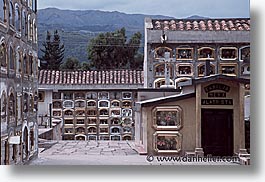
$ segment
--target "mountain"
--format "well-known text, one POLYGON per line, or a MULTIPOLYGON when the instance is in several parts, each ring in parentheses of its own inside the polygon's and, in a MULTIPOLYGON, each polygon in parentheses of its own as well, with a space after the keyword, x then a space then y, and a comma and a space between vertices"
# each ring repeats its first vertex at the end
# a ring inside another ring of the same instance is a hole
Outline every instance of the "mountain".
MULTIPOLYGON (((98 34, 102 32, 114 31, 123 27, 125 27, 127 32, 127 36, 129 37, 133 34, 139 31, 144 35, 144 21, 145 17, 149 17, 159 19, 169 19, 173 17, 157 15, 131 14, 127 14, 115 11, 111 12, 95 10, 62 10, 54 8, 48 8, 46 9, 42 9, 38 11, 38 31, 39 49, 42 48, 42 44, 46 37, 47 30, 54 31, 52 30, 58 29, 62 40, 65 46, 65 58, 70 57, 77 57, 81 61, 87 61, 87 46, 90 39, 94 37, 98 34)), ((39 51, 39 56, 43 54, 39 51)))
POLYGON ((189 19, 194 20, 201 19, 210 19, 207 17, 205 17, 197 15, 193 15, 186 18, 189 19))

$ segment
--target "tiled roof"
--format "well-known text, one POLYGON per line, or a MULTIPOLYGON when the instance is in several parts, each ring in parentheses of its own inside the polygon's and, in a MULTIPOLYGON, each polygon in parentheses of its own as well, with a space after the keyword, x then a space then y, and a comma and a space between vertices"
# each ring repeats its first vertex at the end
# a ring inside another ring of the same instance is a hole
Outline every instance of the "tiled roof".
POLYGON ((135 84, 143 84, 144 82, 144 75, 143 71, 130 70, 108 71, 64 71, 44 70, 40 70, 39 75, 39 84, 42 85, 103 85, 130 84, 134 85, 135 84))
POLYGON ((183 20, 153 20, 153 29, 158 30, 162 30, 183 31, 192 31, 190 30, 197 31, 250 31, 250 19, 244 18, 246 19, 212 19, 192 20, 187 19, 183 20))

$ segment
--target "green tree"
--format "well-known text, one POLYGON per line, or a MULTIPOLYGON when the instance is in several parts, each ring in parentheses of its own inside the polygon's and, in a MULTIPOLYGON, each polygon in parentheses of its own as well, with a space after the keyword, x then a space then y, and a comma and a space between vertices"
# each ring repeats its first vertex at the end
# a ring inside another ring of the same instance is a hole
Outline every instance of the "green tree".
POLYGON ((41 52, 43 52, 43 56, 40 58, 41 62, 41 69, 59 70, 64 58, 64 53, 65 49, 64 48, 64 44, 62 43, 61 42, 59 34, 57 30, 54 31, 53 40, 51 34, 48 30, 47 33, 46 40, 43 44, 44 49, 41 49, 41 52))
MULTIPOLYGON (((125 27, 121 29, 114 32, 100 33, 96 38, 92 39, 88 47, 88 56, 90 61, 90 68, 101 70, 120 69, 140 69, 140 65, 135 58, 137 57, 138 51, 140 47, 141 39, 142 36, 140 32, 135 33, 129 40, 127 40, 125 27)), ((143 59, 142 62, 143 64, 143 59)))
POLYGON ((69 57, 71 58, 67 58, 67 60, 60 66, 60 70, 79 70, 81 67, 80 62, 77 58, 69 57))

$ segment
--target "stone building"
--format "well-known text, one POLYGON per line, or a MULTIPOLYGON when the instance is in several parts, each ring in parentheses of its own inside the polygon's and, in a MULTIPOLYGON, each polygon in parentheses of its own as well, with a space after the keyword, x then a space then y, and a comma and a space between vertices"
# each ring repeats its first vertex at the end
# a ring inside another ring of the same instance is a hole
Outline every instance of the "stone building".
POLYGON ((160 89, 162 93, 154 95, 145 90, 138 92, 138 101, 136 105, 136 143, 141 147, 144 152, 155 155, 162 155, 169 154, 178 155, 193 154, 204 155, 229 156, 240 153, 245 153, 245 123, 244 119, 245 97, 250 96, 250 19, 224 19, 182 20, 154 20, 147 18, 145 21, 145 36, 144 87, 147 88, 160 89), (168 93, 167 89, 176 89, 176 93, 168 93))
POLYGON ((157 155, 183 155, 188 154, 228 156, 245 152, 245 130, 244 122, 245 96, 250 95, 250 19, 228 19, 178 20, 153 20, 146 17, 145 24, 145 52, 144 71, 130 70, 95 71, 56 71, 42 70, 39 74, 39 111, 41 115, 50 115, 49 107, 51 107, 52 119, 62 119, 63 140, 134 140, 139 152, 157 155))
POLYGON ((1 165, 23 164, 27 162, 38 154, 37 134, 38 130, 37 119, 38 90, 37 86, 38 80, 37 33, 37 0, 0 0, 0 61, 1 65, 0 76, 0 84, 1 114, 0 118, 1 128, 1 165))
POLYGON ((50 105, 52 120, 62 120, 63 125, 62 130, 62 140, 134 140, 134 126, 135 120, 134 116, 135 106, 135 102, 137 98, 137 89, 143 87, 143 72, 135 70, 105 71, 55 71, 41 70, 39 74, 39 114, 42 116, 50 116, 50 105))

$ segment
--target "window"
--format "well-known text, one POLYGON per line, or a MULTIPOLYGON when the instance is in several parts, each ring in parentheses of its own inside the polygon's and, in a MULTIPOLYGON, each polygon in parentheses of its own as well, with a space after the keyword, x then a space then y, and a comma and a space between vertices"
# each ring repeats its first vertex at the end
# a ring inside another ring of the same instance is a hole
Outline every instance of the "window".
POLYGON ((108 108, 110 104, 109 101, 99 101, 99 105, 98 103, 99 107, 98 105, 99 108, 105 108, 103 107, 108 108))
POLYGON ((12 1, 10 0, 9 7, 9 24, 12 26, 14 26, 14 7, 12 1))
MULTIPOLYGON (((158 88, 157 89, 161 87, 163 85, 165 85, 165 79, 163 78, 161 78, 154 81, 154 88, 158 88)), ((170 85, 174 85, 174 83, 170 78, 170 85)))
POLYGON ((224 47, 220 49, 221 53, 221 60, 236 60, 238 57, 238 52, 237 48, 229 47, 224 47))
POLYGON ((92 100, 88 100, 90 101, 87 101, 87 107, 92 107, 93 108, 97 106, 96 101, 92 100))
POLYGON ((191 48, 177 48, 177 60, 192 60, 193 58, 193 49, 191 48))
POLYGON ((193 68, 192 64, 178 64, 176 68, 177 68, 177 75, 180 76, 193 76, 194 72, 193 73, 193 68))
POLYGON ((10 44, 9 51, 9 69, 14 70, 15 68, 14 52, 13 48, 10 44))
POLYGON ((97 119, 95 118, 88 118, 88 124, 91 125, 97 125, 97 119))
POLYGON ((75 136, 75 140, 80 141, 86 141, 86 136, 81 134, 82 135, 79 135, 75 136))
POLYGON ((74 129, 72 127, 70 128, 64 128, 65 134, 73 134, 74 133, 74 129))
POLYGON ((119 118, 112 118, 110 121, 111 125, 120 125, 121 123, 121 119, 119 118))
POLYGON ((7 66, 6 61, 6 47, 3 37, 0 42, 1 43, 0 46, 0 59, 1 67, 6 67, 7 66))
POLYGON ((88 134, 96 134, 97 132, 97 127, 93 126, 92 127, 88 127, 88 134))
POLYGON ((9 97, 8 109, 9 121, 9 122, 13 122, 15 121, 16 107, 15 102, 15 98, 13 93, 11 93, 9 97))
POLYGON ((24 93, 24 98, 23 105, 23 109, 24 113, 27 113, 29 109, 29 99, 28 101, 29 98, 27 93, 24 93))
POLYGON ((75 112, 75 116, 78 117, 85 117, 85 110, 76 110, 75 112))
MULTIPOLYGON (((198 76, 201 77, 205 76, 205 64, 200 64, 198 67, 198 76)), ((210 66, 210 75, 214 75, 215 73, 215 67, 212 63, 210 66)))
POLYGON ((64 99, 69 100, 73 99, 73 93, 67 92, 65 93, 64 94, 64 99))
POLYGON ((22 36, 26 37, 27 35, 26 27, 27 21, 27 16, 25 10, 23 10, 22 13, 21 29, 22 36))
POLYGON ((1 121, 3 122, 7 122, 6 118, 7 114, 7 100, 5 92, 3 92, 1 98, 1 121))
POLYGON ((173 50, 167 47, 160 47, 156 49, 155 52, 155 58, 158 59, 165 58, 165 54, 167 53, 170 54, 170 58, 174 57, 173 56, 172 51, 173 50))
POLYGON ((67 100, 63 102, 63 107, 66 108, 74 108, 74 102, 70 100, 67 100))
POLYGON ((28 55, 24 54, 23 59, 23 69, 24 75, 28 75, 29 72, 28 67, 28 61, 27 56, 28 55))
POLYGON ((160 65, 156 65, 154 71, 155 69, 155 77, 164 77, 165 75, 165 64, 158 64, 160 65))
POLYGON ((122 107, 125 108, 132 108, 132 102, 130 101, 123 101, 122 103, 122 107))
POLYGON ((28 15, 27 21, 28 19, 27 24, 28 27, 27 28, 28 37, 28 41, 32 41, 32 24, 31 15, 28 15))
POLYGON ((96 109, 88 109, 87 112, 87 116, 91 116, 89 117, 93 116, 97 116, 97 112, 96 109))
POLYGON ((123 126, 131 126, 132 124, 132 118, 131 118, 125 117, 127 118, 122 118, 122 122, 123 126))
POLYGON ((99 124, 102 125, 108 125, 108 119, 107 118, 105 119, 99 119, 99 124))
POLYGON ((33 76, 33 57, 30 53, 29 58, 29 75, 32 76, 33 76))
POLYGON ((102 134, 108 134, 109 132, 109 128, 104 128, 106 127, 102 128, 99 128, 99 133, 102 134))
POLYGON ((178 132, 156 132, 154 135, 154 140, 153 138, 154 143, 153 145, 156 152, 161 153, 178 153, 181 151, 182 147, 182 135, 178 132))
POLYGON ((4 22, 5 18, 5 0, 0 0, 0 21, 4 22))
POLYGON ((120 107, 120 101, 116 100, 115 100, 111 102, 111 107, 120 107))
POLYGON ((64 121, 65 125, 74 125, 74 120, 72 119, 65 119, 64 121))
POLYGON ((56 99, 60 100, 61 98, 61 92, 53 92, 52 99, 56 99))
POLYGON ((222 74, 230 76, 237 76, 238 69, 237 68, 237 64, 220 64, 220 74, 222 74))
POLYGON ((244 62, 245 63, 249 63, 250 61, 250 47, 248 46, 249 47, 244 47, 240 49, 240 60, 244 62))
POLYGON ((20 18, 20 13, 19 6, 17 3, 15 6, 15 26, 16 30, 20 32, 21 31, 20 18))
POLYGON ((215 49, 208 47, 204 47, 199 49, 198 50, 198 60, 214 60, 215 58, 215 49))
POLYGON ((102 116, 108 116, 109 114, 109 113, 108 109, 100 109, 99 111, 99 115, 102 116))
POLYGON ((110 132, 112 135, 117 134, 121 134, 121 128, 117 126, 114 126, 110 128, 110 132))
POLYGON ((116 100, 121 98, 121 96, 120 92, 111 92, 110 95, 110 99, 115 99, 116 100))
POLYGON ((64 112, 64 116, 67 117, 73 117, 74 115, 72 114, 74 114, 73 110, 65 110, 64 112))
POLYGON ((110 112, 112 117, 117 117, 121 116, 121 109, 117 109, 119 108, 115 109, 111 109, 111 111, 110 112))
POLYGON ((36 0, 32 0, 32 9, 35 13, 37 10, 36 8, 38 7, 36 6, 37 4, 36 0))
POLYGON ((109 99, 109 93, 107 92, 100 92, 98 96, 98 99, 103 100, 109 99))
POLYGON ((62 116, 62 111, 60 110, 54 110, 52 111, 53 117, 57 117, 61 118, 62 116))
POLYGON ((78 108, 82 108, 86 107, 86 102, 83 100, 79 100, 75 101, 75 107, 78 108))
POLYGON ((123 128, 123 134, 128 134, 132 133, 132 128, 127 126, 123 128))
POLYGON ((178 106, 176 107, 158 107, 153 110, 153 117, 154 115, 153 122, 153 126, 157 129, 177 129, 179 130, 182 126, 182 109, 178 106))
POLYGON ((53 103, 53 107, 54 109, 58 109, 62 108, 62 102, 60 101, 54 101, 53 103))
POLYGON ((97 93, 95 92, 91 92, 87 93, 86 97, 88 98, 86 99, 97 99, 97 93))
POLYGON ((85 128, 83 127, 80 127, 76 128, 76 134, 85 134, 85 128))
POLYGON ((85 125, 85 119, 77 119, 76 122, 77 125, 85 125))
POLYGON ((132 110, 132 109, 122 109, 122 117, 132 117, 132 113, 133 115, 132 110))
POLYGON ((124 92, 123 94, 122 92, 123 99, 132 99, 132 93, 130 92, 124 92))
POLYGON ((85 93, 75 93, 75 99, 85 99, 85 93))
POLYGON ((241 75, 250 75, 250 65, 249 64, 245 64, 241 66, 241 75))
POLYGON ((22 72, 22 64, 20 52, 20 50, 19 46, 16 50, 16 73, 20 75, 22 72))

